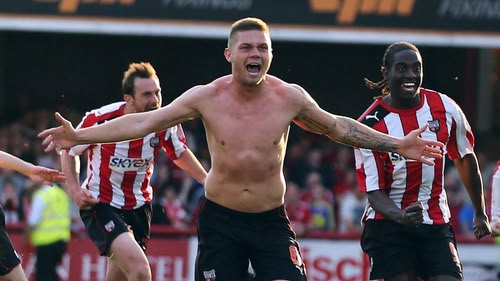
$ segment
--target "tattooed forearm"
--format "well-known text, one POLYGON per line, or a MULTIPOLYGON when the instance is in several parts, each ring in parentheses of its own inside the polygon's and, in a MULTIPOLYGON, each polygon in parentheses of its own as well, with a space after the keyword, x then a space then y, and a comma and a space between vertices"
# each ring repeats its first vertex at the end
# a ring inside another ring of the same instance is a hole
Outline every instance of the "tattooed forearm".
POLYGON ((395 143, 393 138, 387 135, 374 130, 350 118, 344 117, 337 117, 338 128, 344 132, 340 134, 338 141, 349 146, 372 149, 382 151, 396 151, 397 147, 395 143))
POLYGON ((330 126, 325 125, 310 117, 306 114, 302 114, 299 119, 302 126, 313 132, 329 135, 328 134, 335 129, 336 125, 337 122, 335 122, 330 126))
POLYGON ((334 118, 328 120, 330 123, 323 122, 306 114, 300 114, 297 119, 297 124, 302 128, 317 133, 326 135, 333 140, 340 143, 354 147, 365 148, 382 151, 396 151, 397 147, 393 137, 374 130, 351 118, 343 116, 331 116, 334 118))

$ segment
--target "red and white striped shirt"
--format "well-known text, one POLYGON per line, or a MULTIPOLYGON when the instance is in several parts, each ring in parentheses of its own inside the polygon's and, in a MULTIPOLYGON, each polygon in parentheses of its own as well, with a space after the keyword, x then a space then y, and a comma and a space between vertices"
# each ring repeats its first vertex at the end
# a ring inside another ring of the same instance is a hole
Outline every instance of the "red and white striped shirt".
MULTIPOLYGON (((413 202, 422 201, 424 208, 424 224, 443 224, 449 222, 450 214, 445 190, 443 186, 444 179, 445 159, 434 159, 435 166, 429 166, 413 160, 406 159, 394 152, 384 152, 355 148, 355 154, 357 177, 361 191, 368 192, 378 190, 385 190, 390 198, 403 210, 413 202)), ((474 143, 474 137, 470 126, 461 108, 449 97, 438 92, 422 88, 420 92, 421 102, 417 109, 402 110, 393 108, 384 103, 381 99, 377 99, 358 120, 363 123, 381 132, 398 137, 404 137, 411 131, 428 123, 430 128, 421 134, 424 139, 440 141, 445 144, 444 152, 452 160, 464 157, 466 154, 473 153, 474 143)), ((378 213, 368 204, 363 217, 363 221, 370 219, 385 219, 382 215, 378 213)))
MULTIPOLYGON (((186 139, 181 124, 160 132, 152 133, 140 139, 115 143, 84 145, 79 145, 70 149, 69 154, 73 156, 81 154, 88 149, 87 179, 82 183, 82 188, 86 188, 102 203, 109 204, 114 207, 126 210, 138 208, 152 200, 152 188, 150 184, 150 179, 154 169, 154 159, 163 147, 166 151, 167 155, 173 160, 177 159, 186 149, 186 139)), ((88 112, 83 118, 77 128, 91 127, 123 115, 125 102, 116 102, 88 112)))

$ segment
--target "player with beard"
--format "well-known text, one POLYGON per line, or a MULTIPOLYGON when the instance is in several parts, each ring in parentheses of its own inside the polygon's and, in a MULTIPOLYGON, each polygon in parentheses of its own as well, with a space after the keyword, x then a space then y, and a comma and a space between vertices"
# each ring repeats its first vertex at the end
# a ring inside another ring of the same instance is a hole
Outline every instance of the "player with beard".
POLYGON ((266 23, 256 18, 246 18, 233 22, 224 54, 231 67, 231 73, 204 85, 195 86, 161 109, 144 113, 128 114, 96 127, 74 129, 69 121, 55 114, 62 126, 45 130, 39 134, 49 151, 56 147, 65 148, 84 143, 95 143, 133 139, 194 118, 202 118, 205 129, 212 165, 205 183, 205 197, 200 202, 197 220, 198 232, 198 251, 195 269, 195 280, 215 280, 219 281, 246 280, 250 261, 255 274, 255 280, 286 280, 295 281, 306 280, 305 266, 300 253, 300 248, 285 211, 284 198, 286 187, 283 166, 291 122, 306 130, 327 136, 334 141, 347 145, 387 151, 395 151, 405 156, 432 165, 431 161, 423 157, 442 157, 441 143, 434 140, 424 140, 418 136, 426 127, 419 128, 403 138, 390 136, 376 131, 350 118, 329 113, 320 108, 307 91, 298 85, 286 82, 268 73, 273 56, 269 29, 266 23))
MULTIPOLYGON (((75 146, 61 154, 62 169, 67 178, 68 191, 80 208, 80 214, 90 237, 102 255, 109 256, 106 277, 106 281, 151 281, 151 270, 145 253, 150 233, 152 206, 152 190, 150 179, 153 172, 155 158, 163 148, 174 163, 203 185, 207 173, 188 147, 181 125, 172 124, 170 128, 150 133, 140 138, 128 141, 75 146), (79 180, 79 157, 84 151, 88 151, 88 164, 86 180, 80 185, 79 180)), ((78 126, 78 128, 89 128, 121 116, 139 112, 155 111, 160 108, 162 101, 160 83, 155 70, 149 62, 131 63, 124 74, 122 89, 125 101, 113 103, 88 112, 78 126)), ((126 124, 123 129, 127 130, 130 124, 126 124)))
MULTIPOLYGON (((372 264, 370 280, 381 279, 388 281, 410 281, 417 280, 417 276, 430 281, 444 281, 463 280, 462 266, 456 248, 455 236, 450 221, 450 214, 443 182, 446 161, 442 158, 428 159, 435 162, 434 166, 424 165, 394 152, 390 153, 358 148, 355 148, 357 176, 360 188, 368 194, 368 204, 363 217, 364 227, 361 239, 361 246, 369 256, 372 264)), ((422 88, 423 70, 422 58, 418 49, 412 44, 405 42, 398 42, 389 46, 384 54, 381 69, 383 80, 375 83, 365 78, 366 85, 371 89, 381 90, 382 95, 376 97, 374 102, 359 119, 364 124, 384 133, 398 137, 402 137, 427 123, 429 128, 421 134, 422 138, 441 142, 445 144, 444 151, 454 163, 467 190, 474 208, 474 232, 477 240, 491 232, 485 209, 482 178, 474 150, 474 138, 470 125, 460 107, 448 96, 433 90, 422 88)))

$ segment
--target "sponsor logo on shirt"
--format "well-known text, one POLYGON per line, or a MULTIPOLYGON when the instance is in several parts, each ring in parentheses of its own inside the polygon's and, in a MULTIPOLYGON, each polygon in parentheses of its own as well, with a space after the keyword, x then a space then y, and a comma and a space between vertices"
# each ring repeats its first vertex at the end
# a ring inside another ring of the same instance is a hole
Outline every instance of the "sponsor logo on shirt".
POLYGON ((119 172, 134 171, 144 171, 149 167, 152 162, 152 158, 147 159, 137 158, 128 158, 116 157, 112 157, 110 160, 109 166, 111 170, 119 172))
MULTIPOLYGON (((391 152, 389 153, 391 161, 394 162, 404 161, 407 162, 417 162, 417 160, 411 159, 407 159, 401 155, 395 152, 391 152)), ((425 157, 428 159, 431 159, 427 157, 425 157)))
POLYGON ((400 161, 405 161, 406 159, 402 156, 395 152, 391 152, 389 153, 391 161, 395 162, 400 161))

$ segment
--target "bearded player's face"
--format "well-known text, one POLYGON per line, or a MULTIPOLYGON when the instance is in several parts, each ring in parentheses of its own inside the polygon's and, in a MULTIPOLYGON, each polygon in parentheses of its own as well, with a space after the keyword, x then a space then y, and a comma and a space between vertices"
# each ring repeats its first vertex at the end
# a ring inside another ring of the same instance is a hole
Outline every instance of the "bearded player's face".
POLYGON ((134 85, 135 90, 133 99, 132 100, 132 105, 137 112, 142 112, 154 110, 160 108, 162 103, 161 89, 159 83, 159 79, 149 78, 135 78, 134 85))

